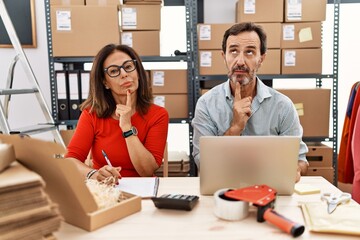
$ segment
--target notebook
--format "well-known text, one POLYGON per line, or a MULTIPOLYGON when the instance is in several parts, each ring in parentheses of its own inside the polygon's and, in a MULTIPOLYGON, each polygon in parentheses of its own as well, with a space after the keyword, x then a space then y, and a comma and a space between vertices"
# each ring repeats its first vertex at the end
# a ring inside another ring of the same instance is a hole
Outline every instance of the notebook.
POLYGON ((292 136, 204 136, 200 138, 200 193, 203 195, 210 195, 223 188, 228 188, 235 189, 255 185, 265 184, 275 189, 279 195, 290 195, 294 192, 294 188, 297 171, 297 166, 300 143, 300 137, 292 136))

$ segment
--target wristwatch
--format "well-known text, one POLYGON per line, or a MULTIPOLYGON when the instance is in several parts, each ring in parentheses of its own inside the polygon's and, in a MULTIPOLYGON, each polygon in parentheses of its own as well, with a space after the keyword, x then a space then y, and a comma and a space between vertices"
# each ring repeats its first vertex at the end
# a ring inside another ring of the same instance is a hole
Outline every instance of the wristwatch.
POLYGON ((136 128, 133 126, 132 126, 130 130, 125 132, 122 133, 124 134, 122 134, 124 138, 125 138, 129 137, 133 135, 136 136, 138 132, 136 128))

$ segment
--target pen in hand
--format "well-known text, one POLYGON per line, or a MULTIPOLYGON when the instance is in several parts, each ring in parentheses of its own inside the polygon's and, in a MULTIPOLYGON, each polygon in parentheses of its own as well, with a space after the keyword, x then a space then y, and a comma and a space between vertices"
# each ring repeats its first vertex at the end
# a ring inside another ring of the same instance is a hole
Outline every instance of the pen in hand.
MULTIPOLYGON (((106 161, 108 166, 113 167, 110 161, 110 160, 104 150, 102 150, 102 153, 106 161)), ((117 182, 119 183, 119 179, 117 182)))
POLYGON ((107 163, 110 167, 113 167, 107 155, 103 149, 102 152, 102 153, 107 163))

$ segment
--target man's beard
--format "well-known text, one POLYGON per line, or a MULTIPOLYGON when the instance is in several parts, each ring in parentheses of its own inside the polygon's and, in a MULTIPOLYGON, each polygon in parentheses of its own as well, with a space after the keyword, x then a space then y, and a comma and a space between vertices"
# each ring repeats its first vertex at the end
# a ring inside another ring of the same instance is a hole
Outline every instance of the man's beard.
POLYGON ((252 71, 246 67, 242 66, 244 67, 236 67, 232 68, 228 75, 229 79, 235 84, 237 82, 239 82, 241 86, 245 86, 251 83, 256 77, 256 69, 255 69, 252 71), (240 74, 237 74, 236 71, 241 71, 244 73, 240 74), (246 73, 249 76, 245 76, 246 73))

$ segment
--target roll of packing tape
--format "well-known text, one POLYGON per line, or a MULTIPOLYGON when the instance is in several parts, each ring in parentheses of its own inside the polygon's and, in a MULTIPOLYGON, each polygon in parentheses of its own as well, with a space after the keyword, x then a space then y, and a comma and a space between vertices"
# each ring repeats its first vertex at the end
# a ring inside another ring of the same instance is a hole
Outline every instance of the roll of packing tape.
POLYGON ((226 220, 234 221, 244 219, 242 218, 248 217, 247 216, 249 212, 249 204, 248 202, 236 200, 228 198, 225 196, 225 192, 229 191, 231 189, 220 189, 214 193, 215 206, 214 213, 217 217, 226 220))

